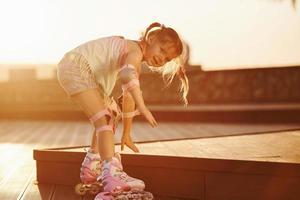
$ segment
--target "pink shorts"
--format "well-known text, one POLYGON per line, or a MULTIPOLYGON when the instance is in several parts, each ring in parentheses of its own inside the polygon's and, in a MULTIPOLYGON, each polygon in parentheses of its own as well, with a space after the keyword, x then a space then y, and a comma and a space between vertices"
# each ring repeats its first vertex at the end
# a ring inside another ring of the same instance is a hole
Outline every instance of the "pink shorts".
POLYGON ((59 63, 58 66, 57 70, 57 74, 58 80, 62 88, 64 89, 68 96, 72 96, 73 95, 90 89, 99 88, 99 86, 96 82, 94 77, 90 70, 88 62, 87 62, 85 58, 79 54, 75 53, 67 53, 59 63), (85 70, 84 74, 81 69, 83 65, 85 69, 89 69, 89 70, 85 70))

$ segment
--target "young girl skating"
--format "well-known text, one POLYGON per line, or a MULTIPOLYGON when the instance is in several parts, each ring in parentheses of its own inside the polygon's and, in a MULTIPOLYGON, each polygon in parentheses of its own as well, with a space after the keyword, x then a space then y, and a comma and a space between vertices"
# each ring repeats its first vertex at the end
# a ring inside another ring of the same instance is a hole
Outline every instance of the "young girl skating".
POLYGON ((146 30, 142 38, 138 41, 126 39, 119 36, 106 37, 90 41, 79 46, 65 54, 65 55, 58 65, 57 74, 60 85, 73 100, 78 103, 93 125, 95 127, 90 148, 82 164, 80 176, 83 183, 90 184, 97 180, 102 183, 104 192, 99 193, 95 199, 113 198, 106 195, 116 192, 132 190, 136 190, 143 191, 145 187, 144 181, 131 177, 123 171, 120 154, 115 153, 114 142, 114 136, 118 120, 123 118, 123 135, 121 141, 121 147, 127 146, 137 153, 138 151, 130 136, 132 118, 138 114, 143 115, 152 127, 158 126, 156 121, 144 102, 139 82, 139 76, 141 69, 141 64, 144 63, 153 70, 161 73, 166 79, 169 84, 177 73, 181 81, 181 90, 184 103, 187 104, 188 80, 185 74, 184 66, 186 59, 186 50, 185 46, 175 30, 158 23, 153 23, 146 30), (111 96, 112 91, 117 81, 121 83, 123 92, 122 105, 122 111, 111 96))

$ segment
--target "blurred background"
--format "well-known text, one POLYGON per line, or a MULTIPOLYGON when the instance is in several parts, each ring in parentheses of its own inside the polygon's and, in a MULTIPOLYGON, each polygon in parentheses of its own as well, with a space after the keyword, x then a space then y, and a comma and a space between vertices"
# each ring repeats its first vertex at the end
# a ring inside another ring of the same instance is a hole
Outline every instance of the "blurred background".
MULTIPOLYGON (((78 108, 68 99, 56 80, 56 65, 66 52, 84 42, 100 37, 115 35, 122 35, 130 39, 138 39, 146 27, 151 23, 157 21, 174 28, 189 45, 190 53, 190 59, 186 67, 190 82, 190 92, 188 98, 190 105, 200 105, 249 104, 298 103, 300 99, 300 77, 299 73, 300 57, 300 23, 299 2, 292 0, 265 0, 261 1, 233 0, 224 1, 220 0, 207 1, 203 0, 180 1, 168 0, 162 2, 118 1, 101 1, 91 0, 86 2, 69 0, 61 1, 32 0, 24 1, 11 0, 1 3, 0 14, 1 31, 0 46, 0 117, 5 118, 22 118, 33 117, 38 119, 43 118, 84 118, 78 108)), ((158 89, 164 87, 159 76, 145 72, 142 81, 142 86, 146 102, 152 105, 173 105, 180 106, 177 79, 171 87, 164 90, 158 89)), ((114 96, 121 94, 117 86, 114 96)))
MULTIPOLYGON (((0 199, 42 199, 45 192, 52 197, 59 186, 49 186, 47 190, 35 185, 36 167, 32 155, 32 149, 58 147, 89 146, 93 128, 78 106, 68 97, 58 83, 56 76, 57 64, 66 52, 87 41, 110 35, 122 35, 129 39, 138 39, 150 23, 157 21, 173 28, 179 33, 189 46, 190 58, 185 67, 190 85, 188 97, 189 105, 184 108, 179 93, 179 81, 176 77, 171 87, 165 88, 161 76, 146 70, 141 74, 141 86, 145 100, 159 123, 158 128, 152 129, 141 117, 136 117, 131 136, 143 153, 216 158, 239 159, 299 163, 300 93, 300 2, 295 0, 168 0, 160 1, 132 0, 128 1, 120 0, 101 1, 97 0, 25 0, 0 1, 0 167, 0 199), (246 137, 224 137, 240 135, 246 137)), ((122 94, 118 84, 113 93, 114 98, 122 94)), ((70 199, 76 199, 73 187, 68 188, 70 199)), ((120 126, 116 135, 116 143, 120 142, 120 126)), ((133 152, 126 148, 127 153, 133 152)), ((60 195, 65 195, 65 190, 60 195)))
POLYGON ((156 1, 143 3, 137 0, 127 1, 116 0, 110 1, 104 1, 90 0, 86 2, 66 0, 62 1, 32 0, 25 1, 13 0, 1 3, 0 13, 1 33, 0 61, 4 67, 14 67, 14 64, 31 64, 41 68, 43 64, 56 64, 65 52, 84 42, 100 37, 114 35, 121 35, 131 39, 138 39, 140 35, 150 23, 158 21, 177 30, 190 46, 191 52, 191 64, 196 65, 202 65, 203 70, 268 67, 275 66, 290 66, 299 65, 300 43, 299 39, 300 31, 299 23, 300 19, 299 8, 299 3, 293 0, 264 0, 260 1, 240 0, 230 0, 226 1, 218 0, 208 1, 204 0, 177 1, 168 0, 161 2, 156 1))

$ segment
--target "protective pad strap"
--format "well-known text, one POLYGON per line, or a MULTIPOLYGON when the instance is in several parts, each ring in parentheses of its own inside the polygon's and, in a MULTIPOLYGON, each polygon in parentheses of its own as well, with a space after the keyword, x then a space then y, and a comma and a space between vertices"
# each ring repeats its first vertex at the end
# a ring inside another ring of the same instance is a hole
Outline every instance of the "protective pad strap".
POLYGON ((123 92, 125 91, 129 91, 136 87, 139 87, 140 85, 139 80, 137 79, 133 79, 131 80, 127 83, 122 85, 122 88, 123 92))
POLYGON ((119 72, 125 69, 127 69, 127 68, 136 70, 134 66, 130 64, 125 64, 125 65, 121 67, 118 71, 119 72))
POLYGON ((105 116, 106 115, 112 116, 111 115, 111 113, 106 109, 103 110, 97 113, 88 120, 92 121, 90 122, 93 123, 99 119, 105 116))
POLYGON ((122 114, 122 117, 125 118, 131 118, 135 116, 140 114, 139 110, 136 110, 132 112, 127 112, 122 114))
POLYGON ((99 133, 105 131, 110 131, 114 132, 113 127, 112 125, 106 125, 96 128, 96 133, 99 133))

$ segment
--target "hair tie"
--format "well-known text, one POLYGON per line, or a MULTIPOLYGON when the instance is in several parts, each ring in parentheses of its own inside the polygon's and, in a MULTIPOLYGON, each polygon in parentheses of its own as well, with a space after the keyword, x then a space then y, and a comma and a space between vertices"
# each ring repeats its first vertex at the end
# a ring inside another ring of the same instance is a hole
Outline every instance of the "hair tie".
POLYGON ((157 27, 162 28, 162 26, 165 26, 157 22, 153 22, 155 23, 149 24, 151 25, 147 28, 142 40, 146 40, 148 36, 148 34, 153 28, 157 27))

